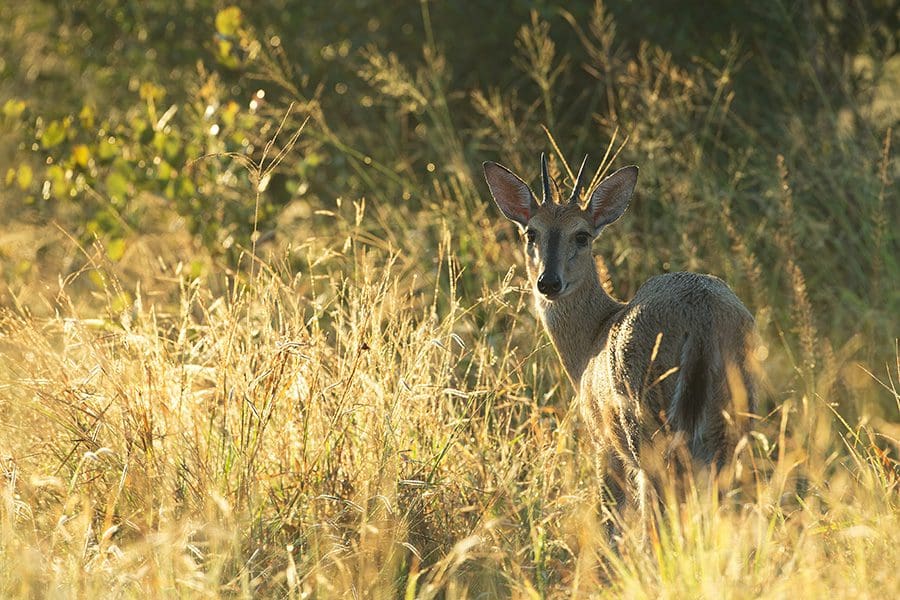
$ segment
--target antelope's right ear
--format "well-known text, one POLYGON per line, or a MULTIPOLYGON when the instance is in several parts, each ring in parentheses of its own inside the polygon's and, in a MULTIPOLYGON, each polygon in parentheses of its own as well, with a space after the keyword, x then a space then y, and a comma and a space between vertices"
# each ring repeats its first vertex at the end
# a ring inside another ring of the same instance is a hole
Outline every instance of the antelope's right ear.
POLYGON ((485 177, 495 202, 505 217, 523 228, 538 209, 538 204, 534 195, 526 183, 508 169, 494 162, 484 162, 483 165, 485 177))

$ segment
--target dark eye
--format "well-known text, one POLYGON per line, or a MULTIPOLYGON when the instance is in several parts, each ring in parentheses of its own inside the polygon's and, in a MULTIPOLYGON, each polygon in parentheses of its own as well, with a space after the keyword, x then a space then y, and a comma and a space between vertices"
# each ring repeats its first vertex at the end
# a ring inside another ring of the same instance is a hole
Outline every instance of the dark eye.
POLYGON ((577 245, 582 246, 586 246, 590 243, 591 239, 590 234, 584 232, 580 232, 575 235, 575 241, 577 245))
POLYGON ((535 242, 536 238, 536 232, 533 230, 528 230, 525 232, 525 236, 528 244, 532 244, 535 242))

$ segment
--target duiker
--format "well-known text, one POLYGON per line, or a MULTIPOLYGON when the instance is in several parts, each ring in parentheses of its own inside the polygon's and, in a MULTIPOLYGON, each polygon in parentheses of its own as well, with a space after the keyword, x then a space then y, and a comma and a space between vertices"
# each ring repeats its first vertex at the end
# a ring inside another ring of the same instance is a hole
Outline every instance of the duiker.
POLYGON ((626 210, 637 181, 638 167, 630 166, 619 169, 590 190, 584 208, 580 203, 584 162, 568 200, 554 199, 545 156, 541 156, 543 199, 539 201, 526 183, 506 168, 490 161, 484 164, 485 177, 497 206, 524 234, 528 273, 537 310, 579 395, 584 418, 599 451, 598 463, 607 489, 621 509, 628 500, 636 505, 645 524, 648 499, 655 493, 658 476, 648 477, 647 465, 652 463, 656 471, 679 468, 670 449, 680 446, 689 463, 721 467, 730 458, 748 412, 755 410, 755 371, 748 363, 755 338, 753 316, 723 281, 710 275, 681 272, 655 276, 642 285, 630 302, 624 304, 610 297, 601 286, 591 251, 592 243, 606 226, 616 221, 626 210), (659 450, 661 438, 669 450, 659 450))

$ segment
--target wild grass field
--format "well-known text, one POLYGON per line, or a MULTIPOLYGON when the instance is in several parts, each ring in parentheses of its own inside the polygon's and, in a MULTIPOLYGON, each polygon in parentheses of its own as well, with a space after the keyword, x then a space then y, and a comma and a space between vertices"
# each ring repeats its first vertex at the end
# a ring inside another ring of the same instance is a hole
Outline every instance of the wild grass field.
POLYGON ((898 192, 900 127, 900 14, 894 3, 768 0, 709 11, 702 2, 488 3, 265 0, 261 2, 32 0, 0 5, 0 538, 0 598, 769 598, 891 598, 900 586, 900 401, 898 192), (753 433, 741 442, 721 487, 701 476, 685 494, 670 493, 646 545, 629 523, 615 548, 605 536, 591 443, 566 374, 533 313, 518 232, 500 216, 481 177, 481 161, 496 160, 537 182, 541 150, 563 187, 585 153, 592 171, 637 163, 642 169, 631 208, 593 247, 605 288, 625 300, 654 273, 685 270, 714 273, 726 280, 756 316, 765 389, 753 433))

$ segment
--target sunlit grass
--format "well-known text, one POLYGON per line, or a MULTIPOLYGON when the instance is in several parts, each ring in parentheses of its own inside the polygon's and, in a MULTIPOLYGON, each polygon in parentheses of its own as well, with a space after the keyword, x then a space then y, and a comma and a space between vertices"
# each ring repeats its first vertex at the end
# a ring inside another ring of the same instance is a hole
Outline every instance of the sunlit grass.
MULTIPOLYGON (((458 273, 448 235, 433 271, 421 277, 398 277, 396 258, 352 241, 344 252, 307 256, 313 267, 292 275, 273 262, 225 296, 214 296, 201 282, 181 284, 178 309, 169 313, 134 290, 130 308, 85 314, 61 292, 59 315, 41 319, 6 310, 2 319, 2 451, 4 458, 0 586, 5 596, 34 594, 42 590, 93 596, 277 594, 341 597, 353 591, 380 595, 580 595, 660 597, 773 597, 887 593, 895 583, 898 541, 896 465, 877 448, 879 432, 866 422, 846 424, 828 397, 787 393, 737 454, 738 484, 722 491, 701 481, 685 495, 670 497, 649 548, 640 547, 632 530, 615 551, 609 547, 601 523, 590 448, 558 366, 534 327, 498 328, 527 309, 527 294, 508 283, 478 299, 457 297, 453 284, 435 296, 422 290, 458 273), (476 326, 476 310, 487 323, 476 326)), ((881 396, 897 407, 897 392, 882 388, 881 396)))

